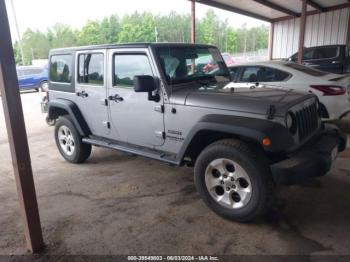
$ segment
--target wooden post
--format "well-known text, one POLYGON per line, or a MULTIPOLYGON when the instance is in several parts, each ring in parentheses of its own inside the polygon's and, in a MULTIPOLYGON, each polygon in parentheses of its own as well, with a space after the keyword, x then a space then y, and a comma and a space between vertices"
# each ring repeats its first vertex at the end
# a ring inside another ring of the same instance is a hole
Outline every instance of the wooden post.
POLYGON ((302 2, 302 7, 300 21, 299 41, 298 50, 298 57, 297 61, 300 65, 302 63, 304 47, 305 32, 306 22, 307 3, 307 0, 301 0, 302 2))
POLYGON ((32 252, 39 252, 44 246, 41 227, 34 183, 27 137, 24 120, 19 90, 10 31, 7 13, 6 11, 5 0, 0 0, 0 89, 4 111, 5 119, 13 166, 20 206, 20 210, 23 218, 24 226, 24 232, 28 250, 32 252))
POLYGON ((191 43, 195 43, 196 41, 196 19, 195 4, 195 0, 191 0, 191 43))
POLYGON ((271 22, 270 26, 269 35, 268 52, 269 60, 272 60, 273 58, 273 52, 274 40, 273 42, 274 38, 274 22, 271 22))

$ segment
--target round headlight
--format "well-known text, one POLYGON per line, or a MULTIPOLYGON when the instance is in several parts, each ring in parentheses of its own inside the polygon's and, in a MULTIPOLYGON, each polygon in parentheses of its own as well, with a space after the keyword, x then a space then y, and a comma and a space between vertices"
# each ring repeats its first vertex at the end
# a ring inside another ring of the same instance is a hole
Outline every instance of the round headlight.
POLYGON ((288 114, 286 116, 285 123, 286 121, 286 126, 291 133, 294 134, 295 134, 296 130, 297 130, 297 126, 296 119, 294 113, 290 112, 288 112, 288 114))

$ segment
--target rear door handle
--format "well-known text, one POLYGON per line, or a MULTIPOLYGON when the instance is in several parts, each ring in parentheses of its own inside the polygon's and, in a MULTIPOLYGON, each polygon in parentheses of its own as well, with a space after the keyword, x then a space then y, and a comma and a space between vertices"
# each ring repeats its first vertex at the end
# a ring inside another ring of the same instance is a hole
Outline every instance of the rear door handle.
POLYGON ((124 100, 122 96, 121 98, 118 94, 114 94, 116 95, 110 96, 108 98, 109 100, 117 102, 120 102, 124 100))
POLYGON ((84 98, 88 97, 88 93, 84 92, 86 91, 80 91, 82 92, 77 92, 76 95, 80 97, 84 98))

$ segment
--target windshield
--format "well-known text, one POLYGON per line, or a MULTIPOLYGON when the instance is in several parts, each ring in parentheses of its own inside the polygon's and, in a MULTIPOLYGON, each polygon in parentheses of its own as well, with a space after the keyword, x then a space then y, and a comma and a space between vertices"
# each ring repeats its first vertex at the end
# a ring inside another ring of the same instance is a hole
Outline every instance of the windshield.
POLYGON ((200 81, 204 79, 210 82, 226 82, 230 81, 230 77, 229 72, 217 48, 193 46, 164 46, 156 48, 156 55, 160 62, 164 74, 169 85, 173 85, 196 81, 200 81))

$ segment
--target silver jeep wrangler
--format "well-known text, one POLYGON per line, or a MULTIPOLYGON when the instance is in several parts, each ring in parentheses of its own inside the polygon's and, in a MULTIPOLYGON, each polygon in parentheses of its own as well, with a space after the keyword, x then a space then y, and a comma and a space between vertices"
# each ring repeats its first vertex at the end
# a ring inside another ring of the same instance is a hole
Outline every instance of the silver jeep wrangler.
POLYGON ((84 162, 90 155, 92 145, 114 149, 178 165, 194 166, 194 172, 196 188, 206 204, 219 215, 235 221, 249 221, 266 212, 273 197, 274 188, 278 184, 294 184, 309 178, 321 176, 328 172, 338 152, 346 148, 346 137, 334 126, 322 123, 319 114, 319 104, 316 96, 281 89, 261 87, 241 88, 230 87, 230 74, 218 49, 214 46, 186 44, 120 44, 58 49, 51 51, 49 57, 49 119, 57 119, 55 127, 55 137, 58 150, 67 161, 74 163, 84 162), (200 57, 210 57, 215 70, 209 71, 200 57))

